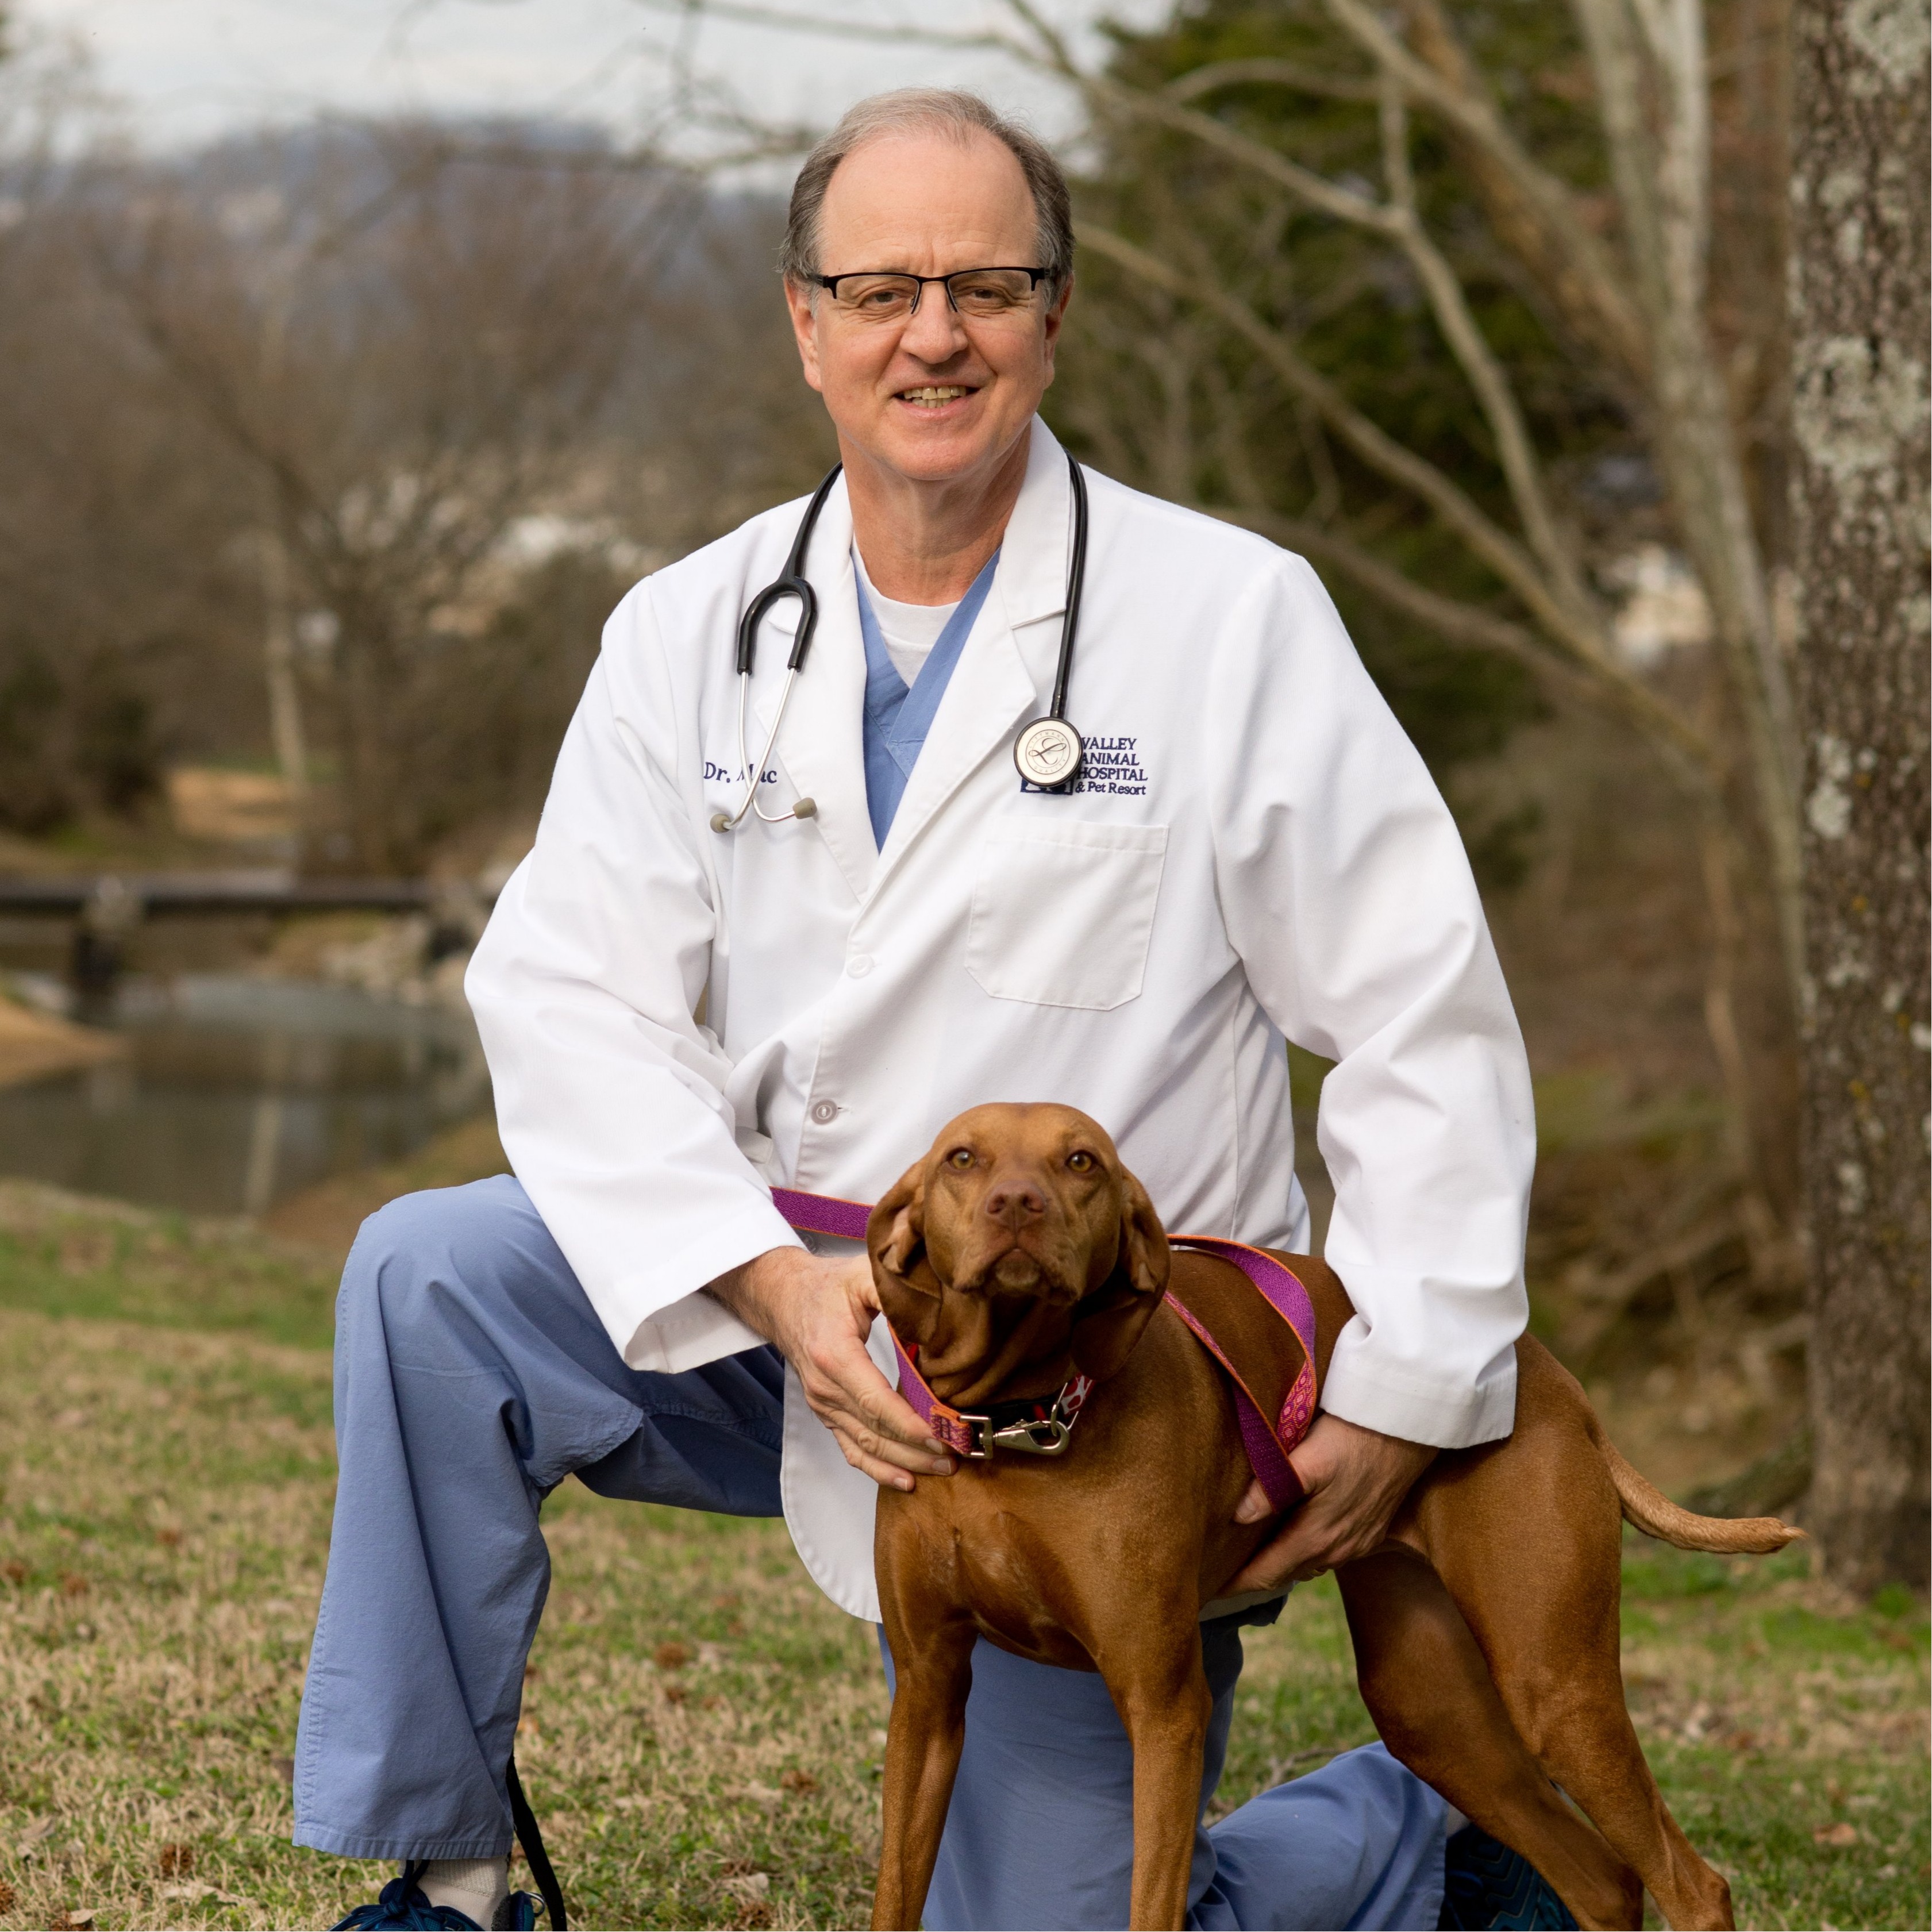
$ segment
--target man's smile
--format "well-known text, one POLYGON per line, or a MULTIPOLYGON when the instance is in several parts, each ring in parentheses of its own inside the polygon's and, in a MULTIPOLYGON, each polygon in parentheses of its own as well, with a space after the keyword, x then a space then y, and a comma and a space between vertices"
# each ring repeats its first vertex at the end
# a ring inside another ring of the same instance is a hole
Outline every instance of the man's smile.
POLYGON ((897 400, 920 409, 937 409, 976 392, 973 386, 956 384, 933 384, 918 386, 897 392, 897 400))

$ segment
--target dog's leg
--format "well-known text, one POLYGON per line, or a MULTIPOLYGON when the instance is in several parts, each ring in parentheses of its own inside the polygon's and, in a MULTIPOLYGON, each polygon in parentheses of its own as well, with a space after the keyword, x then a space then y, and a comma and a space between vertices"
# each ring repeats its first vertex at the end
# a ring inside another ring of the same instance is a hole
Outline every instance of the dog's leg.
POLYGON ((1186 1605, 1151 1606, 1142 1603, 1132 1639, 1100 1659, 1101 1670, 1133 1749, 1133 1842, 1130 1924, 1137 1932, 1178 1932, 1185 1921, 1207 1731, 1213 1707, 1202 1661, 1198 1623, 1186 1605), (1187 1634, 1179 1644, 1155 1635, 1178 1628, 1187 1634))
POLYGON ((1531 1755, 1498 1696, 1482 1654, 1438 1577, 1420 1557, 1406 1550, 1387 1550, 1343 1567, 1337 1574, 1353 1640, 1361 1694, 1390 1752, 1480 1827, 1531 1861, 1586 1928, 1639 1928, 1642 1923, 1642 1886, 1636 1874, 1563 1800, 1531 1755))
POLYGON ((1627 1712, 1616 1640, 1556 1644, 1540 1616, 1528 1614, 1529 1606, 1507 1600, 1486 1604, 1477 1634, 1485 1652, 1494 1661, 1497 1689, 1516 1724, 1543 1768, 1588 1815, 1616 1852, 1636 1869, 1670 1928, 1728 1929, 1735 1924, 1729 1882, 1700 1856, 1669 1810, 1643 1755, 1627 1712))
POLYGON ((914 1932, 919 1928, 945 1823, 962 1746, 976 1630, 964 1614, 950 1606, 925 1605, 926 1615, 896 1616, 890 1598, 885 1606, 896 1678, 883 1778, 882 1849, 872 1922, 877 1932, 891 1928, 914 1932))
POLYGON ((1699 1856, 1670 1814, 1644 1759, 1627 1712, 1620 1666, 1621 1504, 1604 1460, 1592 1438, 1590 1414, 1581 1389, 1538 1344, 1520 1344, 1516 1428, 1510 1440, 1472 1455, 1455 1478, 1424 1487, 1407 1540, 1418 1538, 1486 1660, 1498 1695, 1523 1741, 1545 1772, 1588 1816, 1615 1853, 1636 1870, 1672 1928, 1724 1929, 1733 1924, 1729 1884, 1699 1856))

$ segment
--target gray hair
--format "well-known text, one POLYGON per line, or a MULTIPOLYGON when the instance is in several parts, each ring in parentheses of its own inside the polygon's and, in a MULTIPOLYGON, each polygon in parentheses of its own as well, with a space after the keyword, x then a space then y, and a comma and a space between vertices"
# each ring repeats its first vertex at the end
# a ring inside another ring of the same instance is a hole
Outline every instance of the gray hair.
POLYGON ((818 231, 822 207, 832 176, 841 162, 861 146, 882 136, 911 132, 939 134, 964 143, 976 130, 991 135, 1007 148, 1018 161, 1030 190, 1037 214, 1040 262, 1022 265, 1046 268, 1051 295, 1057 296, 1072 276, 1074 247, 1070 195, 1064 174, 1050 149, 1031 132, 999 113, 979 96, 964 90, 910 87, 878 94, 856 103, 807 155, 793 188, 778 266, 781 274, 795 284, 806 285, 819 271, 818 231))

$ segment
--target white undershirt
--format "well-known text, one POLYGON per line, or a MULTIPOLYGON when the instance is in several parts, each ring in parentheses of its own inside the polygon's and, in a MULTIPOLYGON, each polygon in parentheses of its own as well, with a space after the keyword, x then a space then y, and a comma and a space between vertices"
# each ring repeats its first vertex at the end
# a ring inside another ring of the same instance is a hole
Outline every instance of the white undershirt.
POLYGON ((891 662, 908 688, 915 682, 925 662, 961 600, 941 605, 925 605, 900 602, 884 596, 873 585, 856 544, 852 554, 891 662))

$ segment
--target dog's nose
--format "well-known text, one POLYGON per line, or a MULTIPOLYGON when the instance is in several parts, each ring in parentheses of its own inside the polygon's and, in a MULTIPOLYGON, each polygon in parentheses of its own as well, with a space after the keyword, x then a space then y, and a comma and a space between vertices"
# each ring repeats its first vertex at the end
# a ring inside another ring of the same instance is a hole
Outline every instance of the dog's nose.
POLYGON ((1004 1222, 1016 1231, 1028 1222, 1042 1217, 1046 1209, 1042 1192, 1034 1185, 1025 1181, 995 1180, 984 1200, 984 1210, 989 1217, 1004 1222))

